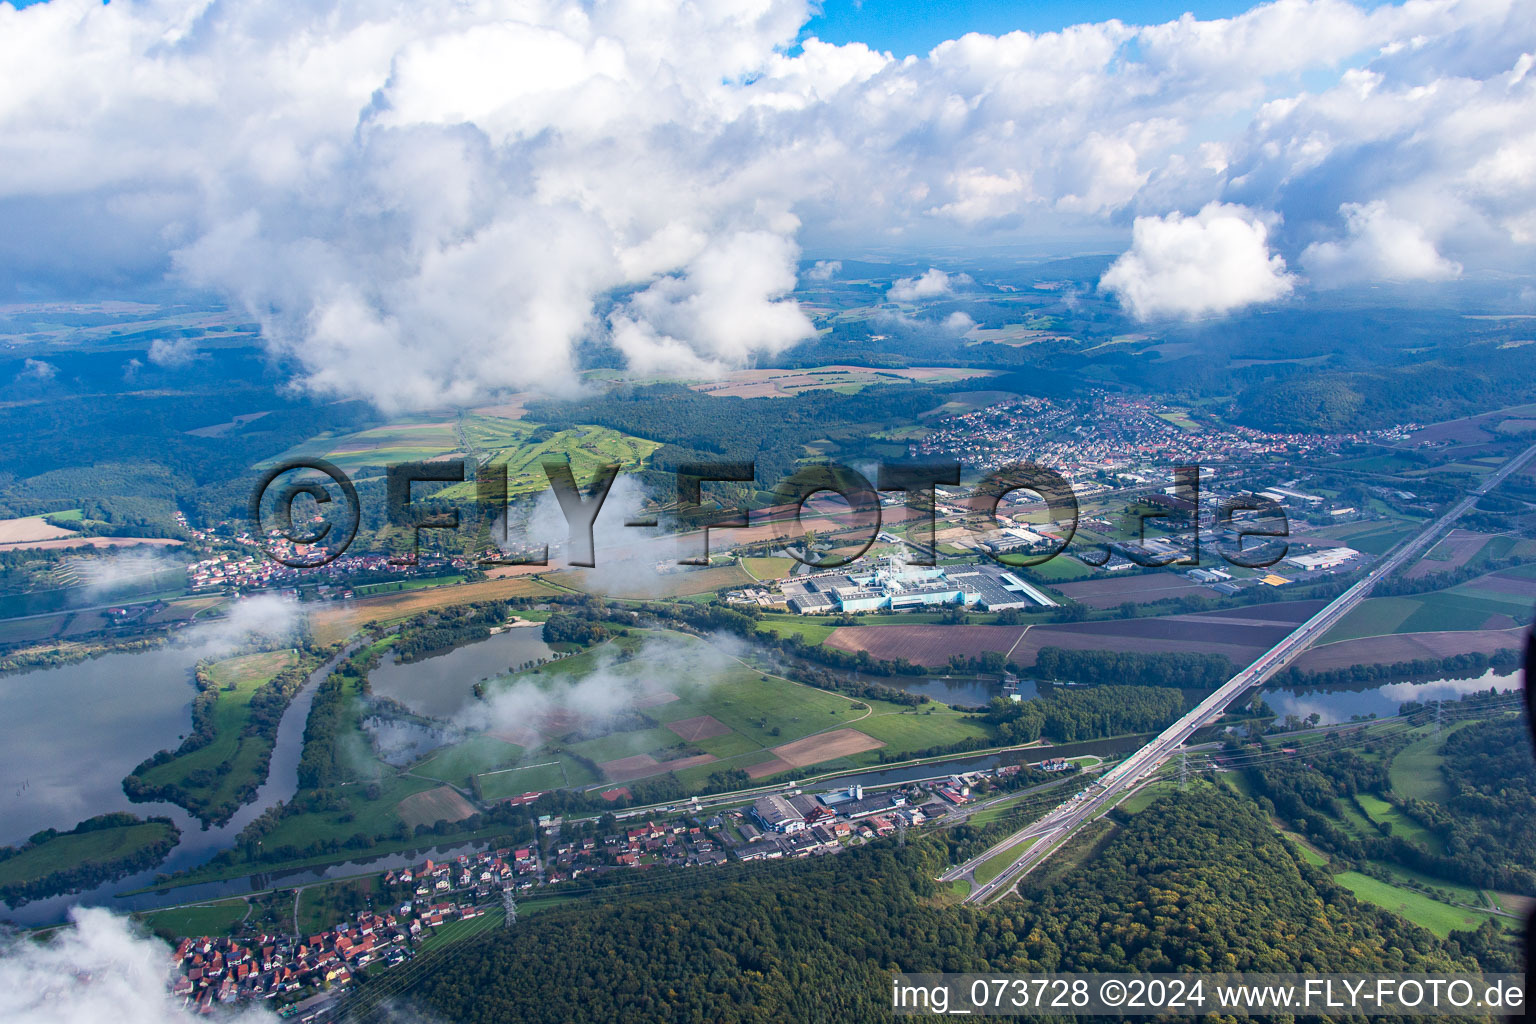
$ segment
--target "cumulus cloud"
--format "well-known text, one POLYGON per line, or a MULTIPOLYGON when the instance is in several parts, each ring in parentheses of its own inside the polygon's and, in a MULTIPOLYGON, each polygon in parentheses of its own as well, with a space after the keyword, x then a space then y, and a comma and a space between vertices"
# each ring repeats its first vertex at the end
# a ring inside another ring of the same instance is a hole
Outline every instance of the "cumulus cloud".
POLYGON ((219 619, 201 620, 188 631, 185 642, 197 649, 199 658, 215 658, 224 657, 242 648, 253 645, 269 648, 288 645, 295 641, 305 616, 297 600, 272 594, 261 594, 236 600, 219 619))
POLYGON ((944 271, 936 268, 930 268, 921 275, 914 277, 897 279, 887 292, 887 298, 893 302, 909 303, 950 294, 954 284, 969 279, 966 275, 957 275, 953 277, 944 271))
POLYGON ((828 281, 835 277, 841 272, 842 264, 841 260, 819 260, 808 270, 803 275, 810 281, 828 281))
POLYGON ((1132 248, 1120 256, 1101 277, 1099 288, 1114 295, 1138 319, 1171 316, 1189 317, 1228 312, 1248 305, 1272 301, 1291 292, 1295 278, 1286 272, 1284 258, 1269 251, 1265 222, 1244 207, 1211 202, 1190 218, 1175 212, 1165 217, 1140 217, 1134 222, 1132 248))
POLYGON ((198 357, 198 351, 194 342, 188 338, 177 338, 173 339, 155 339, 151 344, 147 354, 148 361, 163 368, 179 368, 188 365, 198 357))
MULTIPOLYGON (((467 731, 539 731, 541 723, 555 721, 562 732, 598 726, 625 712, 645 707, 658 695, 705 684, 736 664, 735 657, 741 655, 740 645, 727 636, 716 635, 705 642, 675 638, 651 639, 629 657, 611 648, 603 649, 591 671, 581 676, 520 677, 510 685, 492 690, 487 699, 469 704, 454 720, 454 726, 467 731)), ((524 736, 524 746, 537 740, 524 736)))
POLYGON ((1340 210, 1347 226, 1347 237, 1342 241, 1313 243, 1302 252, 1301 262, 1316 286, 1325 288, 1367 281, 1433 281, 1451 279, 1460 275, 1462 266, 1441 256, 1420 225, 1392 216, 1384 202, 1377 201, 1367 204, 1344 204, 1340 210))
MULTIPOLYGON (((76 1024, 108 1020, 124 1024, 161 1024, 202 1019, 171 996, 166 978, 171 949, 163 941, 134 932, 128 919, 99 908, 74 908, 69 925, 37 943, 19 935, 8 940, 0 950, 0 1018, 15 1024, 76 1024)), ((219 1007, 215 1020, 251 1024, 276 1020, 266 1011, 252 1008, 235 1010, 219 1007)))
POLYGON ((1522 0, 1443 0, 1359 7, 1341 0, 1276 0, 1232 18, 1139 26, 1115 20, 1051 33, 968 34, 911 59, 797 37, 810 9, 804 0, 730 0, 700 5, 657 5, 638 0, 579 5, 549 0, 319 2, 299 10, 275 0, 162 0, 133 4, 54 0, 16 10, 0 3, 0 64, 14 71, 0 100, 0 217, 20 228, 0 239, 0 281, 17 290, 172 278, 218 292, 261 323, 265 340, 315 393, 366 397, 389 410, 464 404, 496 391, 572 390, 580 344, 608 341, 642 369, 692 371, 749 361, 808 337, 809 324, 789 296, 800 248, 1037 239, 1100 239, 1132 220, 1222 202, 1280 215, 1268 246, 1294 263, 1307 243, 1355 245, 1339 209, 1381 203, 1421 227, 1441 260, 1473 269, 1527 265, 1536 239, 1536 25, 1522 0))
POLYGON ((24 362, 22 371, 19 375, 20 378, 42 381, 52 380, 58 373, 57 366, 46 361, 28 357, 24 362))
POLYGON ((945 318, 944 325, 947 329, 957 334, 966 334, 977 326, 975 320, 963 311, 955 311, 945 318))

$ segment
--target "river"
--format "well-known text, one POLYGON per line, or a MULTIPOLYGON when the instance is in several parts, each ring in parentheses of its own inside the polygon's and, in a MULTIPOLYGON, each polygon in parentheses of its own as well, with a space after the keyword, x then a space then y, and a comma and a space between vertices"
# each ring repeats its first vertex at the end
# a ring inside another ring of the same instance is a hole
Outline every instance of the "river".
MULTIPOLYGON (((353 644, 313 671, 290 703, 280 722, 266 780, 251 803, 243 805, 226 825, 206 829, 180 806, 165 802, 131 803, 121 791, 121 779, 149 753, 177 742, 167 728, 188 729, 190 720, 191 674, 199 649, 175 648, 120 655, 5 678, 0 715, 14 708, 33 717, 43 738, 26 737, 35 759, 24 766, 30 774, 21 778, 66 779, 61 791, 72 796, 69 813, 56 812, 43 824, 68 829, 78 820, 115 810, 170 818, 181 831, 180 840, 160 865, 83 891, 4 909, 3 918, 27 926, 61 921, 70 906, 85 904, 132 910, 202 898, 206 885, 121 900, 113 894, 151 884, 157 875, 197 866, 233 844, 243 828, 276 802, 290 800, 297 790, 304 729, 319 682, 357 647, 353 644), (161 732, 145 735, 111 727, 105 712, 85 699, 91 694, 130 719, 150 721, 161 732), (75 717, 57 714, 65 699, 57 695, 61 685, 87 713, 75 717), (61 750, 48 746, 49 740, 63 743, 61 750), (169 735, 169 740, 153 740, 156 735, 169 735)), ((249 878, 230 883, 213 883, 211 895, 252 891, 249 878)), ((10 775, 3 775, 0 784, 17 789, 10 775)), ((35 798, 23 805, 36 808, 35 798)))
POLYGON ((1264 688, 1261 695, 1280 719, 1293 714, 1303 719, 1314 713, 1320 715, 1320 724, 1336 724, 1373 716, 1381 718, 1397 715, 1400 705, 1407 702, 1455 701, 1468 694, 1496 689, 1502 691, 1521 688, 1520 673, 1500 675, 1491 670, 1475 678, 1401 680, 1322 688, 1264 688))

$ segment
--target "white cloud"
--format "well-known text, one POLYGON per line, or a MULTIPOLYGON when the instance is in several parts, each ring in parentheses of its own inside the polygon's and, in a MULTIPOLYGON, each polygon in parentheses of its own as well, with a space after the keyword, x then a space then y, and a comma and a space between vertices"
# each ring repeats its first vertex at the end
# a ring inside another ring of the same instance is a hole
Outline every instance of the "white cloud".
POLYGON ((28 378, 43 381, 52 380, 58 373, 57 366, 46 361, 33 358, 26 358, 23 364, 23 369, 19 377, 24 379, 28 378))
POLYGON ((838 260, 819 260, 810 269, 804 272, 804 276, 809 280, 816 281, 827 281, 837 276, 842 268, 842 262, 838 260))
POLYGON ((955 311, 945 318, 944 325, 947 329, 957 334, 964 335, 976 327, 976 321, 963 311, 955 311))
POLYGON ((1345 241, 1312 243, 1303 251, 1301 261, 1316 287, 1326 288, 1366 281, 1428 281, 1445 280, 1459 276, 1462 269, 1460 265, 1441 256, 1420 225, 1392 216, 1384 202, 1345 204, 1339 209, 1348 227, 1345 241))
POLYGON ((887 298, 893 302, 909 303, 950 294, 954 284, 969 281, 968 276, 964 274, 952 276, 937 268, 930 268, 921 275, 914 277, 897 279, 887 292, 887 298))
POLYGON ((0 238, 0 288, 66 287, 172 276, 219 291, 260 321, 267 341, 316 393, 365 396, 390 409, 468 403, 490 392, 572 389, 575 346, 588 339, 612 340, 641 367, 678 368, 740 363, 795 343, 809 327, 789 299, 799 247, 969 244, 999 236, 1098 251, 1127 221, 1219 202, 1278 212, 1282 224, 1265 243, 1295 263, 1305 243, 1340 237, 1339 208, 1379 203, 1419 225, 1441 259, 1475 270, 1528 266, 1536 240, 1536 24, 1525 0, 1422 0, 1364 8, 1338 0, 1276 0, 1232 18, 1141 26, 1115 21, 1040 34, 966 35, 909 60, 811 39, 789 51, 810 10, 804 0, 729 0, 701 5, 612 2, 323 0, 298 10, 274 0, 164 0, 135 4, 56 0, 18 10, 0 4, 0 64, 11 72, 0 102, 0 217, 19 228, 0 238))
POLYGON ((197 649, 199 658, 220 658, 249 645, 258 645, 265 649, 286 646, 296 641, 296 634, 305 617, 298 600, 272 594, 261 594, 237 600, 229 605, 223 618, 199 620, 185 635, 184 642, 197 649))
POLYGON ((601 649, 591 671, 577 677, 561 676, 557 679, 523 676, 508 685, 493 689, 487 699, 470 704, 455 717, 455 726, 472 731, 538 728, 541 720, 553 716, 576 723, 562 728, 590 727, 645 705, 651 696, 678 691, 680 687, 707 686, 710 680, 722 678, 741 654, 741 643, 726 635, 715 634, 705 642, 687 639, 650 639, 631 656, 622 658, 613 647, 601 649))
POLYGON ((188 365, 198 357, 198 351, 194 342, 188 338, 177 338, 173 339, 155 339, 151 344, 147 354, 149 362, 165 368, 178 368, 188 365))
MULTIPOLYGON (((38 943, 19 935, 0 948, 0 1018, 12 1024, 84 1024, 109 1020, 117 1024, 165 1024, 202 1019, 170 995, 166 971, 172 951, 166 943, 134 932, 128 919, 99 908, 77 908, 71 911, 71 924, 38 943)), ((247 1024, 277 1020, 274 1016, 255 1008, 232 1010, 220 1007, 214 1020, 247 1024)))
POLYGON ((1269 253, 1266 224, 1246 208, 1211 202, 1192 218, 1173 213, 1164 218, 1144 217, 1135 219, 1132 248, 1116 260, 1100 279, 1100 289, 1113 294, 1138 319, 1223 313, 1256 303, 1272 301, 1291 292, 1295 278, 1286 272, 1283 257, 1269 253))

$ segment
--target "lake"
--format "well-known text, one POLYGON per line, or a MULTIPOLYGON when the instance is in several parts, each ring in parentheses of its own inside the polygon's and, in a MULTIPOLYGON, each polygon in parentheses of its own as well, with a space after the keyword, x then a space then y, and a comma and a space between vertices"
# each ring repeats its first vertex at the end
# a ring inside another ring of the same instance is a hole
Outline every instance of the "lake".
POLYGON ((195 691, 191 674, 200 650, 170 646, 142 652, 113 654, 65 665, 0 676, 0 721, 5 721, 5 742, 0 745, 0 844, 11 845, 48 826, 66 830, 85 818, 112 811, 142 812, 142 806, 130 803, 121 788, 121 780, 143 760, 163 748, 175 749, 190 728, 190 707, 195 691))
POLYGON ((511 627, 485 640, 410 662, 399 662, 392 653, 368 675, 373 695, 394 699, 427 717, 450 719, 473 698, 472 686, 483 679, 506 674, 524 662, 551 657, 554 651, 542 641, 542 627, 536 623, 511 627))

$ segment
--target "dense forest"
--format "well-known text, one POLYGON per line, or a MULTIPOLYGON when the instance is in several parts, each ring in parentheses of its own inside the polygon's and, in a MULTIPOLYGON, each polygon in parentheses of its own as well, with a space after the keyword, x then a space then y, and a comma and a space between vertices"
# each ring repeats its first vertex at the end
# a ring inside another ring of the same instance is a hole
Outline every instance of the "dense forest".
POLYGON ((1236 672, 1229 659, 1222 655, 1201 653, 1148 653, 1113 651, 1071 650, 1055 647, 1044 647, 1038 653, 1033 672, 1044 678, 1089 683, 1110 683, 1133 679, 1141 685, 1214 689, 1229 680, 1236 672))
MULTIPOLYGON (((1245 769, 1255 792, 1280 816, 1319 847, 1351 861, 1387 861, 1434 877, 1505 891, 1536 895, 1536 873, 1529 860, 1536 842, 1536 772, 1523 715, 1482 720, 1451 733, 1441 749, 1442 771, 1450 793, 1445 802, 1406 797, 1393 791, 1387 766, 1408 742, 1402 735, 1372 739, 1359 751, 1348 748, 1348 738, 1338 734, 1306 748, 1304 757, 1274 750, 1245 769), (1357 794, 1371 794, 1392 803, 1399 812, 1430 835, 1427 839, 1378 822, 1376 835, 1347 827, 1346 819, 1361 820, 1357 794)), ((1434 720, 1421 705, 1405 705, 1404 712, 1424 721, 1434 720)), ((1461 703, 1471 706, 1494 697, 1474 694, 1461 703)))
POLYGON ((1467 950, 1482 948, 1474 935, 1454 935, 1449 942, 1358 901, 1294 855, 1250 802, 1208 786, 1156 801, 1094 850, 1091 871, 1072 868, 1066 859, 1030 883, 1026 895, 983 910, 941 905, 933 881, 948 860, 938 838, 849 849, 837 857, 692 873, 627 899, 620 890, 538 913, 424 967, 413 1007, 465 1024, 499 1022, 672 1021, 748 1022, 889 1020, 890 977, 897 972, 1148 970, 1441 971, 1475 966, 1467 950))
POLYGON ((1529 724, 1522 714, 1461 729, 1452 734, 1443 746, 1443 773, 1450 790, 1447 850, 1456 861, 1468 863, 1473 873, 1490 874, 1516 866, 1523 869, 1528 886, 1536 882, 1536 872, 1531 871, 1536 842, 1536 761, 1531 757, 1529 724))
POLYGON ((985 717, 995 728, 998 742, 1012 744, 1031 742, 1043 736, 1059 742, 1066 742, 1160 729, 1174 721, 1185 708, 1180 692, 1165 687, 1103 685, 1090 688, 1058 690, 1049 697, 1020 702, 994 698, 985 717))

